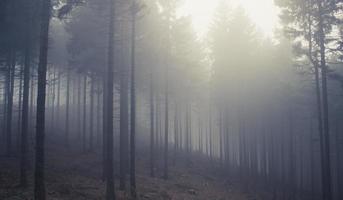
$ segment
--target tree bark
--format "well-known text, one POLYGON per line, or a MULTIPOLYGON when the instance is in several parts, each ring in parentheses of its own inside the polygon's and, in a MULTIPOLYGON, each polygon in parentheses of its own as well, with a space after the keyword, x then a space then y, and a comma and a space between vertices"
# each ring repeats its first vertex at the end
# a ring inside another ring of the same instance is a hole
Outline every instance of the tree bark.
POLYGON ((80 140, 81 140, 81 89, 82 91, 81 86, 81 76, 79 75, 77 79, 77 139, 80 140))
POLYGON ((12 152, 12 125, 13 105, 14 85, 15 66, 16 64, 16 58, 14 50, 10 50, 9 54, 8 63, 8 72, 7 77, 8 75, 7 86, 7 108, 6 117, 7 115, 6 124, 6 156, 10 156, 12 152))
POLYGON ((87 76, 85 73, 84 77, 83 94, 83 122, 82 139, 82 147, 84 154, 86 151, 86 123, 87 107, 86 108, 87 102, 87 76))
POLYGON ((89 121, 90 125, 89 130, 90 131, 89 136, 89 150, 92 151, 93 151, 94 135, 94 115, 93 117, 94 111, 94 90, 95 78, 93 72, 91 72, 91 80, 90 97, 90 108, 89 121))
POLYGON ((113 85, 114 81, 113 79, 114 73, 113 75, 114 69, 114 32, 115 4, 115 0, 110 0, 110 7, 109 5, 110 13, 109 25, 108 56, 107 76, 106 83, 106 98, 107 98, 106 102, 107 106, 106 117, 106 162, 106 200, 114 200, 115 198, 114 184, 113 159, 113 91, 114 87, 113 85))
POLYGON ((59 128, 60 126, 60 101, 61 97, 60 99, 61 87, 61 74, 60 70, 58 70, 57 83, 57 100, 56 105, 57 103, 56 108, 56 123, 59 128))
POLYGON ((323 185, 323 200, 332 200, 333 198, 332 191, 331 170, 330 147, 329 123, 329 115, 327 87, 327 70, 325 41, 325 37, 323 19, 323 13, 322 2, 321 0, 317 0, 318 10, 318 35, 319 39, 320 57, 321 72, 322 84, 322 89, 323 111, 323 136, 324 158, 322 165, 324 169, 324 177, 325 177, 323 185))
POLYGON ((23 90, 23 104, 22 119, 21 121, 22 125, 21 134, 21 143, 20 172, 20 185, 25 188, 27 187, 27 174, 28 160, 27 156, 28 148, 28 127, 29 103, 30 81, 30 73, 31 51, 30 53, 31 44, 30 40, 31 38, 31 34, 30 27, 27 27, 25 51, 24 70, 24 78, 23 83, 24 81, 23 90))
POLYGON ((64 143, 66 148, 69 148, 69 115, 70 99, 70 68, 68 65, 67 72, 67 80, 66 97, 66 109, 65 126, 65 134, 64 143))
POLYGON ((154 170, 155 166, 155 145, 154 140, 155 142, 154 127, 155 127, 154 122, 154 90, 153 83, 154 85, 153 76, 153 70, 151 66, 150 81, 150 176, 153 177, 155 176, 154 170))
MULTIPOLYGON (((129 105, 128 98, 129 100, 128 87, 128 71, 127 67, 126 62, 122 62, 120 68, 120 150, 120 163, 119 170, 120 178, 119 189, 121 190, 125 190, 126 184, 126 178, 127 170, 129 167, 129 112, 129 108, 128 103, 129 105)), ((122 44, 122 48, 124 48, 123 42, 122 44)), ((122 30, 123 28, 125 26, 122 26, 122 30)), ((124 33, 121 34, 124 35, 124 33)), ((124 57, 123 54, 122 57, 124 57)))
POLYGON ((47 69, 48 47, 48 40, 50 17, 50 8, 51 10, 50 0, 42 1, 41 19, 40 30, 40 47, 39 54, 38 77, 37 104, 36 127, 36 149, 35 153, 36 157, 35 162, 35 171, 34 196, 35 200, 45 200, 46 197, 45 192, 45 175, 44 171, 45 159, 44 143, 45 137, 45 111, 46 89, 46 75, 47 69))
POLYGON ((130 124, 131 122, 130 137, 130 170, 130 189, 131 195, 135 200, 136 198, 136 176, 135 161, 136 142, 135 138, 136 130, 136 89, 135 70, 136 66, 135 59, 135 53, 136 41, 135 43, 136 35, 136 1, 134 0, 132 2, 132 8, 131 41, 131 100, 131 113, 130 118, 131 116, 130 124))
POLYGON ((56 77, 56 69, 54 66, 53 70, 53 74, 52 87, 52 99, 51 116, 51 132, 54 133, 55 123, 55 100, 56 84, 55 85, 56 77))

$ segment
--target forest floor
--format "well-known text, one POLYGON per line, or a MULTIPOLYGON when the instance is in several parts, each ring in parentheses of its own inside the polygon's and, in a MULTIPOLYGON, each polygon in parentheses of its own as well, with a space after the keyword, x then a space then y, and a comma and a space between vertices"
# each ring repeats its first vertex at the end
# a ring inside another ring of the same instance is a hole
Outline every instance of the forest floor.
MULTIPOLYGON (((253 192, 242 191, 240 181, 237 179, 227 177, 218 167, 207 159, 199 159, 186 165, 185 158, 178 160, 177 164, 170 166, 170 177, 167 181, 158 176, 154 178, 149 177, 148 159, 138 156, 137 163, 137 187, 138 199, 145 200, 259 200, 264 198, 259 197, 253 192)), ((101 158, 100 154, 93 153, 81 154, 78 152, 71 153, 60 149, 49 149, 46 154, 47 161, 46 172, 47 200, 100 200, 104 199, 105 189, 105 185, 101 178, 101 158)), ((17 187, 18 181, 19 164, 18 160, 14 158, 10 159, 1 157, 0 160, 0 200, 32 200, 33 193, 32 181, 29 188, 24 190, 17 187)), ((116 190, 118 199, 129 199, 125 192, 120 192, 116 190)), ((33 180, 32 167, 29 179, 33 180)), ((159 169, 157 175, 163 174, 159 169)), ((116 179, 116 187, 119 184, 116 179)))

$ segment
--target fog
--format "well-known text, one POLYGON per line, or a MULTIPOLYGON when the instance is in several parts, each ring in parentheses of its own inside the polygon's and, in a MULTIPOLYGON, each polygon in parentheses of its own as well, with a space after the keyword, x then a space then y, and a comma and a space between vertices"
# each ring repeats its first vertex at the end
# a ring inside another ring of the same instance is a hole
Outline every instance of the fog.
POLYGON ((0 8, 0 199, 74 199, 105 199, 202 200, 219 199, 242 200, 343 200, 343 135, 342 3, 337 0, 283 0, 252 2, 240 0, 225 1, 155 0, 1 0, 0 8))

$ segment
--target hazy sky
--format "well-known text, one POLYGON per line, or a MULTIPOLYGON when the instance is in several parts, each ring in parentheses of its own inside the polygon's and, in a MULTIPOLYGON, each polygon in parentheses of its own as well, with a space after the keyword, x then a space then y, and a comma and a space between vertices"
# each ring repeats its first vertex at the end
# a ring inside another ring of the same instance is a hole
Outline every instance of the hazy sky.
MULTIPOLYGON (((239 5, 243 7, 252 20, 263 33, 268 36, 272 36, 273 31, 278 23, 278 16, 279 10, 274 4, 274 0, 225 0, 231 5, 235 6, 239 5)), ((190 15, 192 18, 194 27, 200 36, 206 33, 207 29, 212 17, 213 12, 221 0, 183 0, 184 4, 179 12, 185 15, 190 15)))

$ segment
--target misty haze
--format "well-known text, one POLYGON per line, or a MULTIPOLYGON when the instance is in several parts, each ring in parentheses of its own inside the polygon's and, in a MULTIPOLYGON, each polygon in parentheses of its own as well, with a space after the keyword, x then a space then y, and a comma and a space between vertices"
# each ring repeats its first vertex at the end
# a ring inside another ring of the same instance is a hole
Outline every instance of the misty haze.
POLYGON ((343 200, 343 0, 0 0, 0 200, 343 200))

